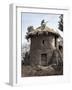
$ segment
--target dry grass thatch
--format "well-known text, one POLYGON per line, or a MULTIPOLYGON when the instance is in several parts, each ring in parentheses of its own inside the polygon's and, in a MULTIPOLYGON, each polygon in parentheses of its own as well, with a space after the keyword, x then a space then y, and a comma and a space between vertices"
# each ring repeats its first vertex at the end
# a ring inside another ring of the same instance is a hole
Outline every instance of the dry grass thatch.
POLYGON ((49 27, 45 27, 44 29, 41 29, 41 26, 35 29, 30 32, 27 33, 26 38, 30 38, 32 36, 46 34, 44 35, 48 35, 48 33, 50 33, 58 37, 60 36, 58 32, 54 31, 54 29, 50 29, 49 27))

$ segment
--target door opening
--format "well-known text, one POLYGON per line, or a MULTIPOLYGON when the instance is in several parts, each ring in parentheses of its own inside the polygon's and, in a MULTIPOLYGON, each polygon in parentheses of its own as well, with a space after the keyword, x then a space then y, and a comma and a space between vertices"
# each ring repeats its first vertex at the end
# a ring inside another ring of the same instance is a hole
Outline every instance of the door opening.
POLYGON ((41 65, 46 66, 47 64, 47 54, 41 54, 41 65))

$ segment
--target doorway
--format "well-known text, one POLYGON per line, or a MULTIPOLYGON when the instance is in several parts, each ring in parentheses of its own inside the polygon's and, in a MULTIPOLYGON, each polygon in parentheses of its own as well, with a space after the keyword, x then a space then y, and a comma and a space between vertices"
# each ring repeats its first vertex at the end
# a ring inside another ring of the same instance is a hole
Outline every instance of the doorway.
POLYGON ((46 66, 47 64, 47 54, 41 54, 41 65, 46 66))

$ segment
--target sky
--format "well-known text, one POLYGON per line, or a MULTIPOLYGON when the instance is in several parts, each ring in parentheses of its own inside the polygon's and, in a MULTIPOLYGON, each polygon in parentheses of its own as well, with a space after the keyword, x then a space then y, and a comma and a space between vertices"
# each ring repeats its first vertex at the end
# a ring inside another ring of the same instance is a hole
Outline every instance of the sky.
POLYGON ((35 28, 39 27, 42 20, 44 19, 46 23, 46 21, 48 21, 47 26, 54 29, 55 30, 59 29, 58 28, 59 15, 60 16, 59 14, 47 14, 49 13, 46 14, 42 13, 44 14, 36 13, 22 13, 21 17, 22 19, 21 18, 22 22, 21 20, 22 24, 22 45, 25 45, 23 44, 28 43, 26 39, 25 38, 25 37, 27 30, 28 25, 29 26, 33 26, 35 28))

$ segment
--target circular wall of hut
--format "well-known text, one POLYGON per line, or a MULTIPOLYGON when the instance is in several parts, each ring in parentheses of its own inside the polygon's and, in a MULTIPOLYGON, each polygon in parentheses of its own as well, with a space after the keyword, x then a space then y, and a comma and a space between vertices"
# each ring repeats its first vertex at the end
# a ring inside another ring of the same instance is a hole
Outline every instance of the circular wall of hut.
POLYGON ((30 52, 30 61, 31 65, 41 65, 45 66, 48 65, 49 60, 51 59, 52 54, 55 47, 55 36, 50 34, 51 35, 46 35, 32 36, 31 39, 30 52))

